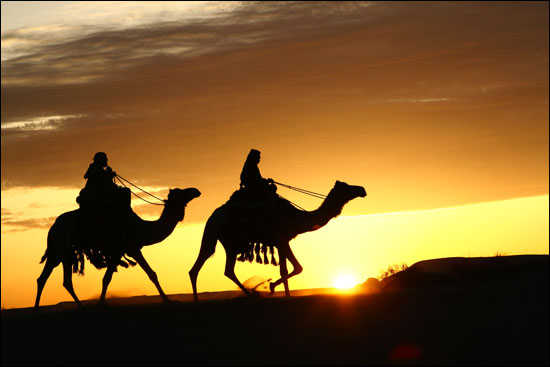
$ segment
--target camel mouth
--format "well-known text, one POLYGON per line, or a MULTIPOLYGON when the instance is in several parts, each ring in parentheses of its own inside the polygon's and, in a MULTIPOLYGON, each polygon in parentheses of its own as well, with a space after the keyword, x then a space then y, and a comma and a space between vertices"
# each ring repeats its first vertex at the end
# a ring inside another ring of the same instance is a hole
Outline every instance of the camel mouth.
POLYGON ((186 202, 188 203, 194 199, 201 196, 201 192, 197 189, 194 188, 190 188, 186 190, 188 191, 187 196, 186 202))

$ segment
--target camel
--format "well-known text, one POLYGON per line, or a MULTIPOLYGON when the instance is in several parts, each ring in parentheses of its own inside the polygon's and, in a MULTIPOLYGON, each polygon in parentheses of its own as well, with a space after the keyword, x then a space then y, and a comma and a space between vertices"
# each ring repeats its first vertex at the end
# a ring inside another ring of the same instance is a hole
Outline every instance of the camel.
POLYGON ((108 244, 82 248, 77 246, 78 239, 91 234, 79 234, 79 217, 82 209, 75 210, 61 214, 56 220, 48 232, 46 252, 39 263, 46 261, 43 271, 37 280, 37 294, 34 308, 38 311, 41 294, 45 284, 53 269, 62 263, 64 274, 63 285, 73 298, 78 306, 83 306, 74 291, 72 283, 72 272, 76 272, 80 261, 80 273, 83 275, 84 253, 97 268, 106 267, 99 304, 104 304, 107 288, 118 265, 129 266, 122 257, 131 264, 136 263, 126 258, 126 254, 133 258, 147 274, 156 287, 164 302, 169 302, 168 298, 160 286, 157 276, 146 261, 141 251, 142 247, 161 242, 171 234, 178 222, 183 220, 186 206, 192 199, 199 197, 201 193, 196 188, 178 189, 170 189, 161 216, 157 221, 147 221, 142 219, 129 208, 130 214, 123 216, 116 228, 116 233, 110 233, 110 241, 106 238, 93 238, 92 241, 104 242, 108 244))
MULTIPOLYGON (((273 210, 272 220, 258 230, 250 227, 250 222, 239 220, 239 213, 235 211, 234 205, 231 200, 215 210, 206 222, 198 258, 189 273, 192 285, 195 303, 198 301, 197 290, 197 280, 198 274, 206 260, 214 254, 218 239, 225 249, 226 255, 225 275, 230 279, 248 296, 253 294, 243 286, 236 276, 234 270, 237 255, 241 254, 240 261, 245 253, 251 254, 251 241, 256 243, 256 255, 259 255, 259 243, 265 245, 262 249, 267 263, 266 247, 277 247, 279 254, 280 279, 270 283, 271 295, 277 286, 283 282, 286 296, 290 297, 288 279, 301 273, 303 269, 291 250, 289 242, 299 234, 319 229, 341 213, 344 205, 354 198, 367 196, 364 187, 349 185, 343 182, 337 181, 334 186, 318 209, 311 211, 300 210, 296 208, 288 201, 282 198, 276 200, 273 210), (288 273, 286 259, 293 265, 292 273, 288 273)), ((272 265, 276 263, 272 257, 272 265)), ((252 261, 249 255, 248 260, 252 261)))

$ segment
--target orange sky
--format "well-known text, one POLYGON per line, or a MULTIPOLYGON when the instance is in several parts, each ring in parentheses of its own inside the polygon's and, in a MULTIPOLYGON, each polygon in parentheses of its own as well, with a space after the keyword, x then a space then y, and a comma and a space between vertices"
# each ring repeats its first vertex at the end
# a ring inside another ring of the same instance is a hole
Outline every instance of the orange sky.
MULTIPOLYGON (((84 183, 83 175, 95 152, 105 151, 114 170, 134 182, 165 196, 168 188, 198 187, 203 195, 191 203, 183 225, 199 225, 238 188, 240 170, 250 148, 262 150, 261 172, 265 177, 326 194, 337 179, 365 187, 369 197, 351 202, 342 213, 346 217, 408 211, 419 211, 520 198, 539 197, 536 208, 513 204, 525 209, 523 216, 540 212, 548 198, 548 2, 347 2, 253 3, 211 4, 218 14, 179 18, 170 12, 169 2, 163 12, 154 13, 151 5, 142 5, 143 22, 115 6, 98 13, 111 15, 108 22, 85 16, 95 5, 90 2, 70 2, 71 11, 57 8, 50 23, 32 24, 2 30, 1 161, 2 213, 2 266, 25 245, 15 243, 14 233, 41 239, 27 259, 32 264, 32 282, 38 275, 34 266, 44 251, 47 229, 56 216, 75 207, 74 198, 84 183), (23 187, 34 197, 26 205, 10 204, 23 187), (59 194, 59 205, 45 204, 47 189, 59 194)), ((278 191, 310 210, 320 204, 316 201, 278 191)), ((154 217, 159 211, 134 202, 137 212, 154 217)), ((233 288, 219 271, 219 282, 210 286, 233 288)), ((462 256, 461 249, 448 248, 441 256, 462 256)), ((16 15, 16 9, 2 4, 2 16, 16 15)), ((200 245, 196 242, 185 256, 193 259, 200 245)), ((5 282, 15 280, 2 270, 3 306, 5 282)), ((548 249, 548 240, 540 235, 538 248, 548 249)), ((547 236, 549 227, 542 225, 535 230, 547 236)))

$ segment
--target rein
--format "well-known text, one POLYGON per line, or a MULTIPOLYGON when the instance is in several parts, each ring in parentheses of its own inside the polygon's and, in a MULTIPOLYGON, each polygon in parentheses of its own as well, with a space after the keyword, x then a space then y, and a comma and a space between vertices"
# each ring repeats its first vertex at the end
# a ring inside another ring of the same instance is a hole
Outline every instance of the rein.
MULTIPOLYGON (((326 199, 326 195, 321 194, 317 193, 307 190, 292 186, 278 182, 274 181, 272 181, 276 184, 295 191, 308 195, 321 199, 326 199)), ((279 197, 284 199, 290 202, 292 205, 301 210, 306 211, 306 210, 293 202, 287 199, 282 197, 281 195, 277 194, 279 197)))
POLYGON ((275 184, 282 186, 301 193, 315 197, 320 199, 324 199, 328 196, 322 194, 316 193, 311 191, 288 185, 274 181, 275 184))
POLYGON ((287 201, 291 204, 297 208, 301 210, 305 211, 307 210, 303 208, 286 198, 285 198, 282 196, 278 194, 277 194, 279 198, 283 199, 287 201))
POLYGON ((123 186, 128 188, 124 183, 122 180, 126 181, 129 184, 135 187, 145 193, 153 197, 158 200, 163 202, 163 204, 151 202, 141 197, 136 194, 130 189, 130 192, 138 198, 150 204, 155 205, 164 205, 165 201, 151 194, 137 186, 121 176, 117 174, 115 176, 118 180, 123 186))

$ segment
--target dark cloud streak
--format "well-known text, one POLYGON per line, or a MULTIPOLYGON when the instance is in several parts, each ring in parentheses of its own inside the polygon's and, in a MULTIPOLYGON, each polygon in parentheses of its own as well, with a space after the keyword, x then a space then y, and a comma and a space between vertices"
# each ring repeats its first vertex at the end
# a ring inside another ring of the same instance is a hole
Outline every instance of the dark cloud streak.
POLYGON ((13 219, 11 216, 5 217, 3 214, 2 218, 1 223, 4 228, 1 230, 4 232, 17 231, 21 231, 29 229, 40 229, 49 228, 55 221, 56 217, 40 218, 36 218, 20 220, 13 219), (4 226, 8 227, 7 231, 4 226))

